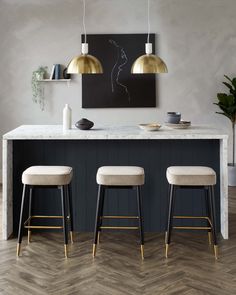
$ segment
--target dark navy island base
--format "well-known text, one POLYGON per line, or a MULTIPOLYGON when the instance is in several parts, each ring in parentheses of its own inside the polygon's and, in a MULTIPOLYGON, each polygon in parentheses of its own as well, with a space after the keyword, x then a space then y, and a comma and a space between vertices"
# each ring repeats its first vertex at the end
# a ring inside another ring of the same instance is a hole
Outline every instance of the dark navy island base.
MULTIPOLYGON (((21 174, 26 168, 33 165, 64 165, 73 167, 74 172, 72 185, 74 229, 80 232, 88 231, 92 232, 94 228, 97 195, 96 172, 98 167, 108 165, 125 165, 142 166, 145 170, 145 184, 142 189, 143 202, 144 230, 148 232, 164 232, 167 218, 168 194, 168 184, 166 178, 166 170, 168 166, 201 165, 213 168, 217 175, 217 184, 215 190, 216 201, 217 231, 220 232, 220 141, 216 139, 205 139, 191 140, 187 139, 147 140, 91 140, 13 140, 13 234, 17 234, 19 219, 22 189, 21 174)), ((110 215, 122 213, 122 215, 136 213, 137 209, 132 197, 137 192, 130 190, 120 192, 110 190, 103 211, 110 215)), ((205 215, 204 194, 193 190, 181 191, 174 211, 179 215, 205 215)), ((34 207, 38 210, 37 214, 61 214, 55 190, 42 190, 38 189, 36 194, 34 207)), ((191 221, 191 225, 196 225, 196 221, 191 221)))

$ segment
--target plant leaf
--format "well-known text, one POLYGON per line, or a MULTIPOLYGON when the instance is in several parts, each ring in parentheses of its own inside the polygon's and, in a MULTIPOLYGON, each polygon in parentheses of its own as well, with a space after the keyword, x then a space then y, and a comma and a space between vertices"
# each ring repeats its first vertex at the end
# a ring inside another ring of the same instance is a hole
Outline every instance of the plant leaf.
POLYGON ((221 82, 229 89, 229 93, 217 93, 217 96, 218 102, 214 103, 216 105, 220 108, 221 112, 215 112, 217 113, 225 116, 231 120, 231 122, 235 122, 236 120, 236 78, 231 79, 226 75, 224 75, 225 79, 226 79, 230 82, 221 82))
POLYGON ((231 86, 230 84, 226 82, 222 82, 223 84, 231 90, 233 90, 232 84, 231 86))
POLYGON ((230 119, 232 118, 223 112, 217 112, 215 113, 219 114, 226 116, 228 119, 232 120, 230 119))
POLYGON ((219 93, 218 92, 217 97, 219 101, 219 104, 226 107, 231 106, 233 106, 235 103, 235 98, 231 93, 230 95, 223 93, 219 93))
POLYGON ((236 78, 233 78, 232 81, 232 83, 235 89, 236 89, 236 78))
POLYGON ((232 83, 232 80, 226 75, 223 76, 232 83))
POLYGON ((227 97, 228 95, 224 93, 217 93, 217 97, 220 102, 225 103, 226 103, 227 99, 227 97))

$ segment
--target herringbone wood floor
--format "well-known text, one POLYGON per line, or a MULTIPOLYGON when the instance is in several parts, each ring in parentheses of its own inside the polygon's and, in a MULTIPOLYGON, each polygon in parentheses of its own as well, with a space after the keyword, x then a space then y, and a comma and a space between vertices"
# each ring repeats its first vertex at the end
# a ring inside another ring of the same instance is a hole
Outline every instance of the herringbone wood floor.
POLYGON ((166 260, 164 256, 164 239, 163 234, 146 234, 145 255, 145 261, 140 261, 139 249, 136 243, 137 236, 124 233, 104 233, 101 238, 101 243, 98 250, 97 256, 94 260, 91 255, 92 247, 92 234, 84 233, 76 235, 76 241, 70 248, 70 256, 68 260, 63 259, 63 242, 61 233, 49 234, 34 234, 32 243, 27 246, 25 237, 22 249, 22 256, 17 259, 15 255, 16 245, 16 239, 0 242, 0 295, 7 295, 17 294, 21 295, 59 295, 63 294, 68 295, 76 294, 87 295, 119 295, 123 294, 132 295, 180 294, 191 295, 199 294, 230 295, 236 294, 236 189, 230 189, 230 240, 220 240, 220 258, 216 263, 212 251, 208 246, 206 234, 190 234, 174 233, 173 242, 170 249, 170 257, 166 260))

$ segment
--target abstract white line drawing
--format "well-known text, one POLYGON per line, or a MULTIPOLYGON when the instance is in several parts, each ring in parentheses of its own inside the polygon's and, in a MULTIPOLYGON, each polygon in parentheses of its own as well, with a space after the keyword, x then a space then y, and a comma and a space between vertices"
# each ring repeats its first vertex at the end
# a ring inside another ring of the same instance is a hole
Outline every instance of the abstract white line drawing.
POLYGON ((116 47, 117 51, 117 59, 112 69, 111 74, 111 88, 113 93, 115 92, 115 88, 114 86, 115 82, 116 84, 124 89, 127 95, 129 104, 131 101, 131 99, 129 91, 127 86, 120 82, 119 77, 120 79, 120 74, 123 70, 123 68, 127 63, 128 62, 128 58, 123 47, 121 46, 115 41, 111 39, 110 38, 109 42, 116 47), (117 72, 117 73, 115 72, 116 70, 117 72))

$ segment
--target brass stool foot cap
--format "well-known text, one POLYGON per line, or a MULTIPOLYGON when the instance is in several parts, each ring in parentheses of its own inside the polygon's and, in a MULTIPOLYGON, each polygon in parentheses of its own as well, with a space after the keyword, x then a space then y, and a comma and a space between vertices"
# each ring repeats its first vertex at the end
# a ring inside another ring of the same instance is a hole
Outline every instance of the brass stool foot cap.
POLYGON ((20 255, 21 245, 19 242, 17 245, 16 256, 19 256, 20 255))
POLYGON ((70 234, 71 244, 75 243, 73 241, 73 233, 74 232, 70 231, 70 234))
POLYGON ((167 232, 165 232, 165 244, 167 244, 167 232))
POLYGON ((101 243, 100 242, 100 232, 101 234, 100 230, 98 233, 97 244, 101 243))
POLYGON ((212 235, 210 231, 208 233, 208 237, 209 245, 213 244, 212 243, 212 235))
POLYGON ((141 245, 140 249, 141 253, 141 257, 143 261, 144 259, 144 245, 141 245))
POLYGON ((95 257, 96 253, 97 244, 93 244, 93 257, 95 257))
POLYGON ((165 247, 165 257, 168 258, 168 256, 169 244, 166 244, 165 247))
POLYGON ((31 231, 28 231, 28 244, 30 244, 31 240, 31 231))
POLYGON ((68 245, 66 243, 64 246, 65 258, 68 258, 68 245))
POLYGON ((218 245, 214 245, 214 252, 215 258, 217 261, 218 257, 218 245))

